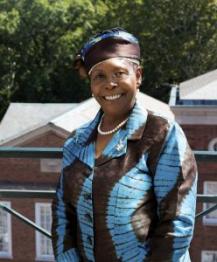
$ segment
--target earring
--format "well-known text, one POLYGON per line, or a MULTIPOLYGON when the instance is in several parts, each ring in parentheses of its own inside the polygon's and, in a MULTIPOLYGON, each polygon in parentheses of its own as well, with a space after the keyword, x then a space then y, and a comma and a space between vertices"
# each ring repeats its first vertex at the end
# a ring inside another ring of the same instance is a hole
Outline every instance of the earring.
POLYGON ((140 81, 138 82, 137 83, 138 88, 141 84, 141 81, 140 81))

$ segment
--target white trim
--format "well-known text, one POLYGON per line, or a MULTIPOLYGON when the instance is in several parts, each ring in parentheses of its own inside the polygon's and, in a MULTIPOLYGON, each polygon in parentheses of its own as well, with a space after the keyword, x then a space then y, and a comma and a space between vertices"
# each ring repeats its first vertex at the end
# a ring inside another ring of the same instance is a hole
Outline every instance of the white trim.
MULTIPOLYGON (((46 237, 39 232, 37 230, 35 235, 36 243, 36 260, 45 261, 53 261, 54 259, 53 253, 52 255, 47 255, 41 254, 41 241, 42 237, 46 237)), ((40 202, 36 202, 38 203, 35 203, 35 220, 37 225, 42 226, 41 223, 41 215, 40 217, 41 211, 41 207, 47 207, 51 209, 51 203, 40 202)))
MULTIPOLYGON (((209 195, 213 194, 217 194, 217 181, 204 181, 203 186, 203 190, 204 194, 209 194, 209 195), (216 189, 216 192, 212 193, 210 193, 208 189, 209 189, 209 185, 213 185, 213 184, 216 186, 212 186, 216 189)), ((208 214, 204 216, 203 217, 203 224, 206 225, 213 226, 217 226, 217 214, 213 217, 213 213, 214 212, 217 213, 217 211, 217 210, 213 211, 212 210, 212 213, 208 214), (211 218, 210 215, 210 214, 212 214, 211 218)), ((203 209, 204 211, 210 207, 214 205, 214 203, 210 204, 212 203, 203 203, 203 209)))
POLYGON ((208 150, 213 151, 217 151, 217 150, 214 149, 215 143, 217 146, 217 137, 213 139, 209 142, 208 146, 208 150))
POLYGON ((61 171, 62 161, 61 159, 51 158, 41 158, 40 161, 40 171, 43 173, 60 173, 61 171))
POLYGON ((185 125, 209 125, 213 126, 217 125, 217 107, 215 106, 171 106, 171 109, 175 116, 176 121, 180 124, 185 125))
POLYGON ((176 105, 177 93, 178 87, 179 86, 175 85, 171 87, 170 94, 169 103, 168 103, 170 107, 175 106, 176 105))
POLYGON ((211 262, 216 261, 217 257, 217 250, 202 250, 201 253, 201 262, 211 262), (208 256, 208 257, 206 256, 207 254, 208 256), (214 254, 214 258, 213 256, 214 254))
MULTIPOLYGON (((11 219, 11 215, 7 212, 1 209, 1 212, 6 212, 7 214, 7 219, 8 235, 8 244, 9 244, 8 248, 8 252, 6 252, 0 251, 0 258, 5 258, 10 259, 14 258, 12 256, 12 234, 11 219)), ((9 201, 0 201, 1 204, 3 204, 8 207, 11 207, 11 202, 9 201)))

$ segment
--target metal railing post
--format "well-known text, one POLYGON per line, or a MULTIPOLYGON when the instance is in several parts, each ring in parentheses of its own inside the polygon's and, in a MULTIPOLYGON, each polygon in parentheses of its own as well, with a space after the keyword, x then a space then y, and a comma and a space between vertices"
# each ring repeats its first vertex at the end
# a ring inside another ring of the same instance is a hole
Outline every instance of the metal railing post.
POLYGON ((29 219, 24 216, 20 213, 11 208, 8 207, 0 203, 0 208, 1 208, 14 216, 31 227, 38 231, 49 238, 51 238, 51 234, 47 231, 29 219))

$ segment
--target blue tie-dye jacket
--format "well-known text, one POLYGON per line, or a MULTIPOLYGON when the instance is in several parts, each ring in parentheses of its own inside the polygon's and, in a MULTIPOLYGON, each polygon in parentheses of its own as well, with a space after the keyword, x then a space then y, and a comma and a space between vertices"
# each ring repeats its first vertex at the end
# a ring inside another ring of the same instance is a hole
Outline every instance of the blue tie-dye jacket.
POLYGON ((96 129, 102 114, 100 110, 94 120, 74 132, 64 145, 63 168, 57 189, 56 198, 53 203, 53 223, 52 227, 54 254, 58 262, 90 261, 107 262, 125 261, 134 262, 150 261, 155 262, 175 261, 186 262, 190 261, 188 251, 193 232, 194 225, 196 198, 196 163, 183 132, 177 123, 142 109, 139 105, 135 104, 127 123, 123 128, 116 132, 99 158, 95 159, 95 141, 97 133, 96 129))

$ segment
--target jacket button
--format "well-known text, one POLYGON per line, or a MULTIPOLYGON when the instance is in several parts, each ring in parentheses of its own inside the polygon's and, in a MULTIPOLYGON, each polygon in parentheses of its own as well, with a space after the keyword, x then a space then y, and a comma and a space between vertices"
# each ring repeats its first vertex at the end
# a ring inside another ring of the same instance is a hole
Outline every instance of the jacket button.
POLYGON ((91 236, 88 236, 87 239, 88 243, 92 246, 93 242, 91 236))
POLYGON ((92 198, 91 193, 84 193, 84 195, 83 196, 85 200, 91 200, 92 198))
POLYGON ((85 213, 85 217, 88 221, 88 222, 92 223, 93 222, 92 219, 91 215, 87 213, 86 215, 85 213))

